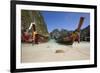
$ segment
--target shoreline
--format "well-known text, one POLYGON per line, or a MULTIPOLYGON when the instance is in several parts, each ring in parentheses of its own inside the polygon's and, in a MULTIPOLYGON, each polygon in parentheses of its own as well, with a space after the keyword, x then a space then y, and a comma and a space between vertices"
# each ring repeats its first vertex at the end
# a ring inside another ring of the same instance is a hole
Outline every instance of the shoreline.
POLYGON ((21 55, 22 55, 21 58, 22 61, 20 62, 25 63, 27 63, 34 62, 32 63, 37 62, 47 62, 62 61, 72 61, 76 60, 74 61, 79 60, 89 60, 90 58, 90 43, 88 42, 80 42, 79 44, 76 42, 75 41, 73 45, 61 45, 57 43, 53 40, 50 41, 46 43, 43 43, 35 45, 32 46, 32 44, 22 43, 21 47, 22 46, 21 50, 22 48, 21 55), (56 53, 56 50, 62 50, 63 52, 56 53))

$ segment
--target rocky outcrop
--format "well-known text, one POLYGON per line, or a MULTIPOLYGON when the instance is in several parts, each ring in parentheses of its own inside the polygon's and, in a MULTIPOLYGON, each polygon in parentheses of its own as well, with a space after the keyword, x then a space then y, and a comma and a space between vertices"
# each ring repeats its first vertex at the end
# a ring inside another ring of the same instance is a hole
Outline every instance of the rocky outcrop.
MULTIPOLYGON (((39 11, 27 10, 21 10, 21 30, 24 31, 28 29, 31 23, 31 22, 35 22, 36 24, 36 30, 38 34, 45 36, 49 36, 49 35, 46 24, 42 15, 39 11)), ((32 28, 29 32, 31 33, 32 32, 32 28)))
POLYGON ((69 31, 65 29, 61 29, 61 31, 57 30, 59 29, 54 29, 50 34, 51 38, 53 39, 57 38, 55 39, 62 37, 62 38, 68 36, 70 36, 68 35, 72 33, 72 31, 69 31))
POLYGON ((80 35, 81 41, 90 41, 90 25, 85 28, 81 30, 81 34, 80 35))
POLYGON ((54 29, 50 34, 51 39, 58 39, 60 36, 60 31, 58 29, 54 29))

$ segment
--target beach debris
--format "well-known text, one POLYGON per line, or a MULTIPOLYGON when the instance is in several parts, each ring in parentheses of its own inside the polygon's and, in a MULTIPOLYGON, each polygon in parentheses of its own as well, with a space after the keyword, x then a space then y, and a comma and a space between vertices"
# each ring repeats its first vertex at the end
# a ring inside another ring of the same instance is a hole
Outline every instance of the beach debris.
POLYGON ((55 53, 64 53, 64 50, 59 49, 58 51, 57 49, 55 53))

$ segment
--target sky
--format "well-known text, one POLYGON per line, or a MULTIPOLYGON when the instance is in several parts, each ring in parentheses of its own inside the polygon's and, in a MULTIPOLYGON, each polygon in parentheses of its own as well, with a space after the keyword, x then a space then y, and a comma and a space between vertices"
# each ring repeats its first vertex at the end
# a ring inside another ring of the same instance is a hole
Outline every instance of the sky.
POLYGON ((53 31, 55 29, 59 29, 59 30, 63 29, 70 30, 75 30, 78 26, 81 15, 83 17, 85 17, 83 24, 81 28, 82 29, 88 26, 89 24, 90 26, 90 13, 86 13, 80 12, 82 13, 76 12, 61 12, 47 11, 41 11, 42 14, 44 18, 44 20, 47 25, 47 27, 49 32, 53 31))

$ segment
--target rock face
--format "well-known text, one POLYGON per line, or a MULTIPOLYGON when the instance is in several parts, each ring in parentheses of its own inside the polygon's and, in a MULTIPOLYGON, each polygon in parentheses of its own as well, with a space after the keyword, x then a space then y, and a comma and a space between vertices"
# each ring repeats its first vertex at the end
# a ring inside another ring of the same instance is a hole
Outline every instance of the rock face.
POLYGON ((61 29, 60 34, 61 32, 60 36, 61 34, 61 37, 65 37, 69 35, 70 31, 69 31, 65 29, 61 29))
MULTIPOLYGON (((35 22, 36 24, 36 30, 38 34, 45 36, 49 36, 49 35, 46 24, 45 23, 42 15, 39 11, 27 10, 21 10, 21 31, 27 30, 29 27, 31 23, 31 22, 35 22)), ((29 32, 31 33, 32 32, 32 28, 29 32)))
POLYGON ((54 29, 50 34, 51 39, 58 39, 60 36, 60 31, 58 29, 54 29))
POLYGON ((81 35, 80 33, 81 41, 90 41, 90 25, 85 28, 81 30, 81 35))
POLYGON ((69 35, 71 32, 66 30, 67 29, 61 29, 61 31, 57 30, 59 29, 54 29, 50 34, 52 39, 57 39, 55 40, 60 39, 69 35))

